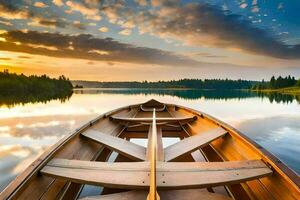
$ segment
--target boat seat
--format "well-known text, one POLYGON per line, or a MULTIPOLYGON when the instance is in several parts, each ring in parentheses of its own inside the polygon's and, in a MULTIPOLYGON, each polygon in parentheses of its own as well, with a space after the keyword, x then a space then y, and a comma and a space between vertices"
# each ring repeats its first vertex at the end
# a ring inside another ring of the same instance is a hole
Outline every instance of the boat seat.
MULTIPOLYGON (((193 121, 198 117, 194 116, 188 116, 186 117, 180 117, 176 118, 170 117, 172 118, 164 117, 160 117, 156 118, 156 123, 169 122, 169 123, 174 122, 179 122, 183 124, 193 121)), ((117 121, 121 123, 127 124, 129 122, 133 122, 138 123, 142 122, 151 123, 153 119, 154 118, 131 118, 125 117, 111 116, 110 118, 113 120, 117 121)))
POLYGON ((155 108, 156 112, 161 112, 165 110, 166 108, 165 104, 164 103, 162 107, 145 107, 144 105, 140 105, 140 109, 145 112, 153 112, 153 108, 154 110, 155 108))
POLYGON ((202 147, 206 145, 212 141, 217 139, 223 136, 228 132, 222 128, 216 128, 206 132, 196 135, 188 137, 164 149, 165 155, 165 161, 170 161, 182 155, 188 154, 196 150, 197 149, 202 147))
POLYGON ((137 161, 141 161, 146 160, 146 148, 139 145, 133 143, 124 139, 113 136, 94 130, 91 129, 86 131, 82 133, 82 135, 96 142, 100 143, 109 148, 125 156, 137 161))
MULTIPOLYGON (((192 189, 188 190, 174 190, 158 191, 159 195, 162 200, 197 200, 201 199, 210 200, 229 200, 232 198, 221 195, 212 193, 205 191, 202 189, 192 189)), ((82 200, 133 200, 131 199, 140 200, 144 200, 147 198, 147 194, 149 194, 145 191, 127 191, 129 192, 124 192, 112 194, 95 196, 86 197, 79 199, 82 200)))
MULTIPOLYGON (((156 180, 158 188, 167 189, 188 189, 212 187, 215 186, 239 183, 259 178, 272 174, 272 172, 266 164, 260 160, 247 160, 243 161, 217 162, 156 162, 156 180)), ((105 187, 136 190, 137 189, 147 189, 149 186, 149 182, 150 162, 122 162, 118 163, 96 162, 76 160, 58 159, 52 159, 40 172, 45 175, 84 184, 99 185, 105 187)))
MULTIPOLYGON (((83 131, 82 135, 111 149, 127 157, 137 161, 142 161, 146 160, 146 148, 123 139, 103 133, 99 131, 93 130, 88 130, 84 132, 83 131)), ((222 128, 215 128, 204 133, 186 138, 164 149, 164 157, 165 161, 170 161, 182 155, 189 154, 197 149, 206 145, 212 141, 217 139, 225 135, 228 132, 222 128)))

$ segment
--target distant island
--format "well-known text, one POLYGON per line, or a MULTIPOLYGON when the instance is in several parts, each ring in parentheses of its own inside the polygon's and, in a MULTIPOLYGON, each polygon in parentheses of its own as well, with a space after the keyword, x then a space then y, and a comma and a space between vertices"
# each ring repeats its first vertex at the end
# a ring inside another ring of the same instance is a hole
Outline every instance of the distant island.
POLYGON ((7 69, 0 73, 0 106, 4 104, 9 106, 17 104, 22 104, 32 102, 46 102, 55 99, 59 99, 63 101, 67 99, 72 95, 72 91, 73 87, 69 79, 62 75, 56 79, 57 78, 51 78, 45 75, 37 76, 35 75, 27 76, 23 74, 10 73, 7 69))
POLYGON ((197 79, 182 79, 180 80, 163 81, 151 82, 146 81, 140 82, 135 81, 131 82, 108 82, 86 81, 72 81, 74 88, 133 88, 138 89, 136 88, 147 89, 191 89, 212 90, 216 90, 214 89, 222 90, 245 89, 250 89, 259 82, 255 81, 241 80, 242 79, 237 80, 223 79, 203 79, 205 80, 197 79))

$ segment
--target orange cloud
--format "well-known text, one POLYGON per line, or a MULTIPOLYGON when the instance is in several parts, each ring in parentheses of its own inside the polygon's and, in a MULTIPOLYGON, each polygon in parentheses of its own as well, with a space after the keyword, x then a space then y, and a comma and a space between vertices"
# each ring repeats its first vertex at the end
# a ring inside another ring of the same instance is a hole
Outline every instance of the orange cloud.
POLYGON ((61 0, 53 0, 52 3, 59 7, 63 6, 64 4, 65 3, 61 0))
POLYGON ((34 6, 40 8, 45 8, 49 6, 42 2, 36 2, 35 1, 34 6))

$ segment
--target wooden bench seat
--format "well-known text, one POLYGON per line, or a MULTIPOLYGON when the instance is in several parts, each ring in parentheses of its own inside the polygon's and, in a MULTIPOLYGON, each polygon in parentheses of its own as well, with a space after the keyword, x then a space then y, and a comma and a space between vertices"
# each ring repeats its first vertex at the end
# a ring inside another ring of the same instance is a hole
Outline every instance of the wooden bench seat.
MULTIPOLYGON (((271 174, 273 172, 260 160, 249 160, 245 161, 217 162, 157 162, 156 174, 157 188, 172 189, 185 189, 211 187, 221 185, 239 183, 266 176, 271 174)), ((53 159, 40 171, 45 175, 68 180, 80 183, 98 185, 106 187, 128 189, 147 189, 149 186, 149 182, 150 162, 138 162, 134 163, 128 162, 116 163, 98 162, 58 159, 53 159)))

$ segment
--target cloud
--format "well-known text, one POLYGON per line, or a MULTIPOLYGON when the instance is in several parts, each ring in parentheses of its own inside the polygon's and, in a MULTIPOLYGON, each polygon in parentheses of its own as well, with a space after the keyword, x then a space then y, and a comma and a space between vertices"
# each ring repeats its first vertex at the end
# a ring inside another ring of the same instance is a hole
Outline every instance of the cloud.
POLYGON ((98 24, 94 23, 90 23, 87 25, 92 26, 96 26, 98 24))
POLYGON ((18 56, 18 58, 25 59, 31 59, 33 57, 27 56, 18 56))
MULTIPOLYGON (((214 47, 237 50, 259 55, 264 55, 277 58, 288 59, 300 59, 300 44, 294 45, 288 45, 280 41, 272 35, 270 31, 255 27, 252 23, 241 16, 236 14, 229 13, 218 7, 207 4, 194 3, 178 6, 173 4, 167 5, 165 4, 161 6, 162 8, 153 13, 145 11, 140 17, 140 15, 136 16, 135 21, 138 25, 141 32, 147 32, 163 38, 174 38, 182 41, 190 45, 204 47, 214 47)), ((257 2, 252 2, 256 5, 257 2)))
POLYGON ((74 21, 73 23, 73 27, 74 27, 80 30, 85 30, 86 29, 86 25, 82 23, 79 21, 74 21))
POLYGON ((279 2, 277 9, 280 10, 284 8, 284 5, 282 1, 280 4, 279 2))
POLYGON ((7 26, 12 26, 13 24, 11 22, 7 21, 0 21, 0 24, 7 26))
POLYGON ((42 2, 36 2, 35 1, 34 6, 40 8, 45 8, 49 6, 42 2))
POLYGON ((192 53, 192 55, 193 55, 209 58, 224 58, 227 56, 219 55, 213 55, 209 53, 203 52, 199 52, 197 53, 192 53))
POLYGON ((33 18, 31 22, 28 22, 28 25, 31 26, 38 26, 54 28, 58 27, 61 28, 65 28, 68 24, 66 22, 59 19, 49 19, 37 17, 33 18))
POLYGON ((246 3, 242 3, 241 5, 240 3, 240 8, 244 9, 249 5, 246 3))
POLYGON ((106 27, 102 27, 98 29, 100 32, 108 32, 110 30, 106 27))
POLYGON ((0 56, 0 60, 6 61, 11 60, 11 58, 1 57, 0 56))
MULTIPOLYGON (((275 33, 268 29, 255 26, 252 22, 241 15, 234 14, 217 6, 204 3, 193 3, 183 4, 176 0, 152 0, 150 5, 157 6, 153 9, 140 7, 138 12, 129 7, 121 3, 112 3, 105 6, 101 9, 111 23, 117 24, 126 29, 133 29, 131 28, 122 26, 127 23, 135 25, 141 34, 148 33, 166 39, 170 38, 178 40, 188 45, 203 47, 215 47, 235 51, 240 51, 252 54, 266 56, 283 59, 300 59, 300 44, 290 45, 286 44, 278 39, 275 33)), ((253 0, 251 4, 252 12, 259 12, 258 2, 253 0)), ((240 1, 241 4, 247 1, 240 1)))
POLYGON ((88 61, 87 64, 90 65, 94 65, 95 63, 91 61, 88 61))
POLYGON ((147 0, 135 0, 136 3, 141 6, 147 6, 148 4, 147 0))
POLYGON ((53 0, 52 3, 59 7, 63 6, 64 4, 62 0, 53 0))
MULTIPOLYGON (((257 27, 259 20, 254 23, 240 15, 231 13, 228 9, 224 10, 220 7, 204 3, 187 3, 185 4, 178 0, 154 0, 148 1, 148 6, 133 6, 122 0, 111 1, 89 0, 83 0, 81 1, 65 1, 70 13, 79 12, 88 19, 100 20, 102 15, 107 17, 110 22, 120 26, 122 29, 118 34, 125 35, 130 35, 135 26, 140 33, 148 33, 164 39, 174 39, 182 42, 187 45, 203 47, 215 47, 229 50, 246 52, 252 54, 284 59, 300 59, 300 44, 289 45, 283 42, 270 30, 257 27), (151 8, 152 4, 156 8, 151 8)), ((75 28, 83 31, 87 26, 96 24, 85 24, 74 22, 69 22, 61 19, 61 16, 52 15, 47 12, 41 16, 40 13, 34 13, 25 8, 26 6, 21 7, 19 1, 10 1, 0 0, 0 13, 7 19, 21 19, 29 18, 34 20, 28 25, 37 26, 41 26, 53 28, 75 28)), ((259 9, 257 0, 248 1, 240 0, 237 2, 241 5, 246 2, 253 12, 258 12, 259 9)), ((135 1, 141 4, 142 0, 135 1)))
POLYGON ((0 50, 16 52, 31 53, 29 54, 44 55, 53 57, 70 58, 74 58, 103 61, 112 62, 119 62, 162 65, 177 66, 199 66, 203 63, 170 52, 152 48, 140 47, 116 41, 111 38, 96 38, 93 36, 88 34, 72 35, 65 35, 58 33, 49 33, 33 31, 21 32, 23 31, 8 31, 8 32, 0 34, 0 37, 5 38, 6 41, 0 42, 0 50), (19 45, 16 44, 17 41, 19 45))
POLYGON ((99 10, 96 8, 90 8, 78 2, 68 1, 67 0, 66 5, 69 6, 70 12, 76 11, 81 13, 82 15, 86 16, 87 19, 90 19, 98 21, 101 20, 101 16, 99 14, 99 10))
MULTIPOLYGON (((59 16, 58 16, 50 11, 51 12, 47 12, 36 10, 30 10, 30 6, 21 1, 11 0, 12 1, 0 0, 0 9, 1 17, 9 20, 20 19, 31 19, 31 22, 26 23, 30 26, 38 26, 54 28, 58 27, 61 28, 65 28, 67 27, 67 23, 59 16)), ((42 8, 48 7, 49 6, 42 2, 35 2, 33 5, 37 7, 42 8)), ((5 22, 1 21, 0 23, 10 26, 12 25, 11 22, 5 22)))
POLYGON ((0 0, 0 9, 1 17, 7 19, 27 19, 27 18, 32 15, 26 10, 24 10, 18 7, 18 3, 17 3, 14 1, 0 0))
POLYGON ((255 13, 259 12, 259 7, 257 6, 253 6, 251 10, 251 12, 255 13))
POLYGON ((119 32, 120 35, 123 35, 127 36, 131 34, 132 30, 130 29, 125 29, 119 32))
POLYGON ((66 28, 70 27, 71 28, 75 28, 79 30, 85 30, 87 25, 77 20, 73 22, 69 22, 62 18, 49 18, 33 17, 31 22, 28 22, 27 25, 31 26, 44 27, 53 28, 51 29, 60 28, 66 28))

